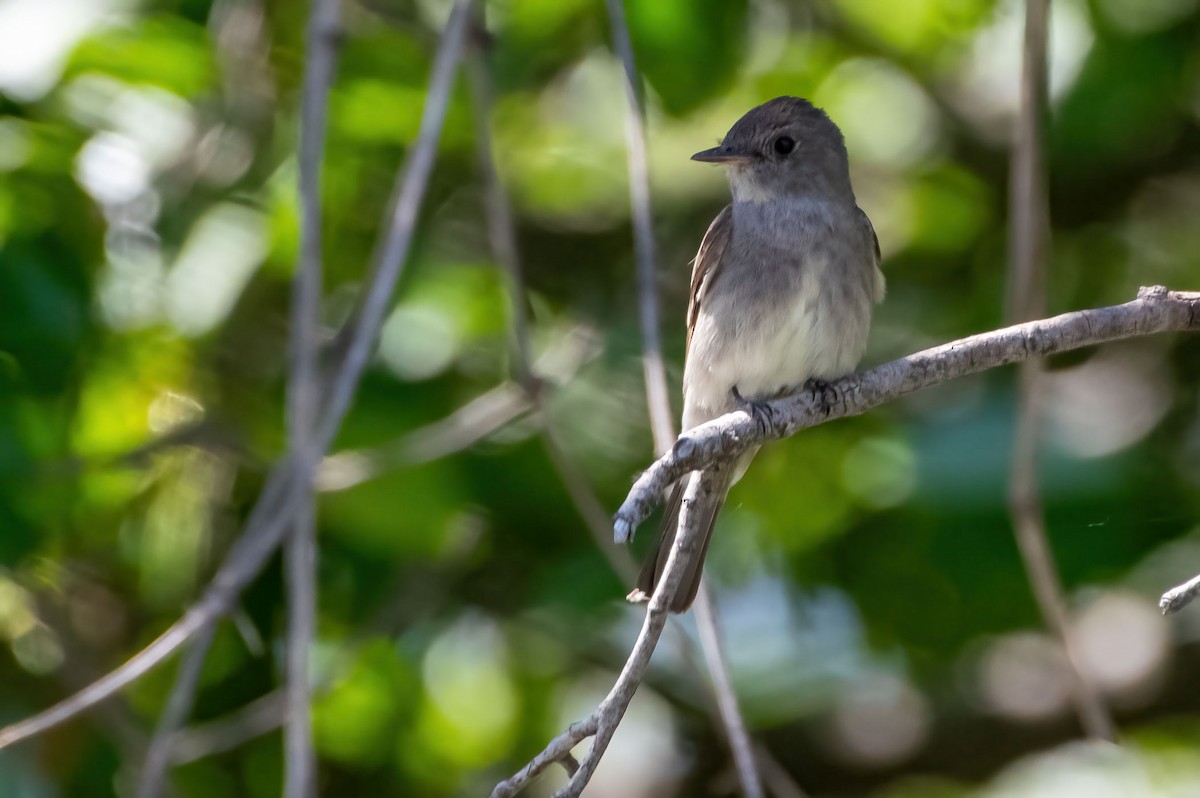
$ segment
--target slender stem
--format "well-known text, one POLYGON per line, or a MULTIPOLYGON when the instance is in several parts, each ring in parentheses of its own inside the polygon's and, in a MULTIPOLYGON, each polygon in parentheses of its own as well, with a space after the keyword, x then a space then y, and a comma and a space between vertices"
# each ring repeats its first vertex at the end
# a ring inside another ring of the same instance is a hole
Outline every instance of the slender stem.
POLYGON ((540 376, 536 374, 531 361, 530 325, 526 308, 524 279, 516 236, 516 225, 508 196, 495 166, 489 122, 493 105, 491 82, 482 45, 485 31, 481 8, 476 20, 480 35, 475 37, 476 46, 469 49, 466 64, 470 82, 477 147, 477 158, 485 183, 485 206, 490 246, 505 275, 510 302, 510 325, 515 371, 529 403, 539 411, 543 443, 550 460, 573 503, 613 569, 625 579, 631 579, 636 571, 629 552, 616 550, 608 542, 608 515, 583 474, 562 445, 544 398, 540 376))
POLYGON ((315 787, 315 758, 311 728, 311 702, 309 654, 315 631, 317 581, 316 576, 315 505, 310 488, 306 488, 293 515, 294 527, 285 545, 285 568, 288 606, 285 672, 288 709, 284 731, 285 797, 290 798, 310 798, 315 787))
POLYGON ((173 760, 173 749, 177 732, 186 722, 191 712, 206 656, 210 648, 216 629, 216 624, 209 624, 195 635, 181 661, 180 669, 145 756, 136 794, 138 798, 159 798, 162 794, 166 781, 168 769, 173 760))
POLYGON ((450 100, 450 92, 465 42, 473 0, 456 0, 443 32, 441 45, 436 55, 424 110, 415 143, 397 177, 392 197, 386 236, 375 251, 369 288, 363 295, 350 326, 351 333, 344 357, 333 377, 315 443, 326 449, 334 438, 342 420, 352 401, 360 378, 382 326, 391 295, 405 264, 416 226, 417 216, 436 157, 437 144, 450 100))
POLYGON ((498 174, 493 153, 490 124, 493 105, 493 90, 485 53, 486 29, 484 10, 481 5, 474 16, 475 35, 465 61, 471 92, 478 164, 484 180, 486 219, 490 245, 494 256, 502 267, 510 305, 509 314, 510 341, 513 361, 519 384, 531 394, 536 394, 538 386, 532 367, 532 348, 530 340, 530 326, 526 309, 524 276, 518 249, 515 222, 505 187, 498 174))
MULTIPOLYGON (((661 341, 654 231, 651 211, 646 129, 646 110, 630 34, 622 0, 605 0, 614 47, 623 65, 628 109, 626 123, 627 159, 637 264, 640 316, 643 344, 643 369, 655 451, 659 456, 668 451, 676 436, 669 398, 661 341)), ((743 794, 748 798, 762 798, 761 779, 751 752, 751 745, 720 647, 720 638, 707 585, 701 584, 701 604, 695 615, 700 631, 700 642, 710 673, 721 720, 730 745, 743 794)))
POLYGON ((218 719, 184 729, 176 733, 171 759, 174 764, 187 764, 214 754, 232 750, 246 742, 279 728, 286 716, 287 711, 286 690, 277 689, 218 719))
POLYGON ((1187 582, 1173 588, 1165 593, 1160 600, 1159 606, 1164 615, 1177 612, 1192 602, 1200 592, 1200 575, 1187 582))
POLYGON ((614 47, 624 67, 626 93, 629 107, 626 121, 627 157, 639 292, 639 307, 643 341, 643 368, 650 419, 656 453, 661 454, 669 447, 675 436, 662 352, 658 302, 655 245, 650 204, 649 176, 643 102, 632 44, 621 0, 606 0, 614 47))
POLYGON ((515 795, 535 777, 556 762, 562 761, 574 746, 589 736, 593 737, 592 745, 565 786, 554 794, 554 798, 577 798, 589 782, 639 685, 643 679, 653 652, 666 624, 668 597, 673 595, 683 577, 683 565, 699 544, 699 522, 691 517, 691 510, 700 494, 713 489, 712 476, 703 472, 698 472, 690 478, 682 505, 679 537, 667 560, 662 578, 648 604, 642 628, 619 677, 606 697, 588 717, 571 725, 567 731, 552 740, 543 751, 513 776, 497 784, 490 798, 504 798, 515 795))
MULTIPOLYGON (((1021 98, 1014 152, 1011 160, 1008 319, 1012 323, 1044 316, 1046 304, 1046 265, 1050 231, 1046 168, 1043 142, 1047 104, 1047 36, 1049 0, 1026 0, 1021 98)), ((1070 625, 1065 595, 1047 537, 1044 510, 1037 478, 1037 447, 1040 400, 1040 362, 1029 359, 1020 365, 1016 430, 1009 496, 1010 514, 1027 575, 1045 623, 1062 645, 1071 674, 1073 699, 1083 728, 1091 738, 1115 740, 1115 727, 1098 689, 1091 683, 1078 652, 1070 625)))
POLYGON ((716 609, 706 582, 702 580, 694 607, 701 646, 710 676, 720 718, 725 729, 745 798, 762 798, 763 790, 753 749, 733 688, 731 676, 722 648, 716 609))
MULTIPOLYGON (((296 453, 310 450, 319 407, 320 389, 318 378, 318 333, 323 277, 321 224, 321 180, 329 90, 333 84, 340 22, 340 0, 312 0, 307 33, 308 40, 299 132, 300 264, 293 281, 291 370, 289 389, 289 448, 296 453)), ((288 598, 287 642, 285 661, 287 708, 284 735, 285 751, 284 794, 286 798, 310 798, 315 792, 315 756, 312 739, 309 652, 315 631, 317 602, 315 504, 311 480, 301 487, 293 517, 293 528, 285 546, 285 569, 288 598)))
POLYGON ((741 410, 731 413, 684 432, 670 449, 637 478, 614 518, 614 539, 627 543, 639 525, 662 500, 664 491, 689 472, 718 461, 729 462, 748 449, 839 418, 858 415, 906 395, 959 378, 1033 358, 1161 332, 1200 330, 1200 292, 1169 292, 1161 286, 1141 288, 1136 300, 1120 305, 1077 311, 971 336, 922 351, 837 380, 818 390, 802 390, 792 395, 764 403, 764 412, 753 417, 741 410))
POLYGON ((122 665, 89 686, 37 715, 0 729, 0 749, 62 723, 108 697, 166 660, 198 631, 229 611, 238 595, 258 575, 290 527, 301 486, 310 487, 315 466, 336 435, 366 365, 371 343, 377 336, 383 320, 383 314, 411 242, 417 212, 427 184, 455 70, 464 45, 466 17, 473 0, 458 0, 442 34, 417 141, 397 181, 396 199, 389 214, 385 244, 381 247, 362 308, 348 323, 349 346, 337 368, 329 399, 324 407, 318 432, 308 450, 292 453, 275 466, 242 532, 202 597, 162 635, 122 665))

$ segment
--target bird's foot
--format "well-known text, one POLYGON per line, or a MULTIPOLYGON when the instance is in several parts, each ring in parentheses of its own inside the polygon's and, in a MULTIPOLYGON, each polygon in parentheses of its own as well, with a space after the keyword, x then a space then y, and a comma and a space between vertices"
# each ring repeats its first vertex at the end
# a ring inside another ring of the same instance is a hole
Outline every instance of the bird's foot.
POLYGON ((743 397, 735 384, 731 389, 730 393, 737 409, 747 413, 753 420, 762 433, 766 434, 772 427, 774 419, 774 412, 768 400, 750 399, 743 397))
POLYGON ((818 407, 824 415, 828 415, 831 411, 841 400, 839 391, 833 384, 825 380, 817 378, 808 379, 801 387, 801 391, 812 393, 818 407))

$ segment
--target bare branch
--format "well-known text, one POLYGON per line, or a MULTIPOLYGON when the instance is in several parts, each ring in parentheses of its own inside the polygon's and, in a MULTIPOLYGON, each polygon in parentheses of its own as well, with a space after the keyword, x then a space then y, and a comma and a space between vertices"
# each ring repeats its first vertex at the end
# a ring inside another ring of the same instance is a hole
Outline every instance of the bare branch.
MULTIPOLYGON (((340 0, 312 0, 308 22, 306 58, 299 137, 299 193, 301 209, 300 266, 293 281, 291 342, 292 368, 288 394, 290 408, 289 447, 292 452, 308 452, 312 445, 320 399, 318 375, 319 319, 322 288, 321 181, 329 90, 333 84, 340 24, 340 0)), ((315 630, 317 601, 315 503, 311 479, 302 486, 293 515, 294 525, 285 547, 285 568, 288 606, 285 684, 288 708, 284 733, 284 797, 308 798, 314 794, 316 766, 312 735, 309 654, 315 630)))
MULTIPOLYGON (((318 493, 344 490, 380 476, 386 470, 429 462, 465 450, 512 422, 524 417, 537 407, 536 397, 525 388, 512 382, 504 382, 479 395, 442 419, 408 432, 391 441, 375 447, 340 451, 324 459, 316 471, 315 486, 318 493)), ((583 364, 594 358, 600 351, 592 334, 584 327, 578 327, 558 337, 555 343, 544 351, 532 368, 532 380, 539 386, 548 383, 558 385, 569 381, 583 364)), ((604 539, 608 538, 606 517, 604 539)))
POLYGON ((718 716, 726 733, 743 793, 748 798, 762 798, 763 794, 761 780, 751 742, 737 700, 728 666, 722 648, 716 609, 706 582, 702 579, 695 604, 695 614, 702 650, 712 683, 712 688, 717 702, 718 716))
POLYGON ((1172 614, 1182 609, 1192 602, 1200 592, 1200 575, 1185 583, 1175 587, 1163 594, 1159 603, 1160 608, 1164 615, 1172 614))
POLYGON ((14 744, 62 723, 112 695, 167 659, 196 633, 227 612, 238 594, 259 572, 280 541, 289 518, 286 511, 292 500, 299 465, 289 457, 277 466, 246 523, 246 531, 231 548, 221 568, 200 599, 187 610, 184 615, 149 645, 120 666, 68 698, 34 716, 0 729, 0 749, 14 744))
POLYGON ((554 794, 554 798, 577 798, 590 780, 648 667, 651 656, 666 624, 668 597, 672 596, 683 576, 681 565, 699 544, 698 524, 690 518, 692 507, 701 493, 714 489, 712 476, 702 471, 692 475, 685 493, 681 513, 680 532, 666 564, 663 576, 648 605, 642 628, 621 673, 606 697, 588 717, 574 723, 514 776, 498 784, 491 793, 491 798, 502 798, 515 795, 531 780, 556 761, 562 761, 574 746, 588 737, 593 737, 592 745, 567 784, 554 794))
POLYGON ((636 577, 637 567, 629 551, 625 549, 614 548, 609 541, 610 517, 584 475, 572 459, 567 455, 551 422, 543 412, 543 443, 551 462, 580 516, 584 521, 599 549, 614 571, 623 582, 629 583, 636 577))
MULTIPOLYGON (((1044 144, 1047 84, 1047 37, 1049 0, 1026 0, 1023 63, 1020 104, 1010 176, 1009 284, 1007 322, 1014 323, 1044 316, 1046 303, 1045 277, 1050 231, 1044 144)), ((1064 592, 1048 540, 1037 475, 1038 422, 1040 417, 1040 361, 1032 358, 1020 364, 1016 428, 1009 496, 1010 512, 1022 560, 1043 619, 1063 649, 1071 676, 1072 695, 1080 721, 1089 738, 1115 740, 1115 726, 1100 694, 1084 670, 1071 632, 1064 592)))
POLYGON ((287 712, 287 697, 284 689, 277 689, 216 720, 179 730, 171 746, 171 760, 173 764, 182 765, 219 753, 234 749, 247 741, 263 735, 276 729, 283 723, 287 712))
MULTIPOLYGON (((623 65, 628 109, 626 132, 628 155, 627 159, 637 262, 640 318, 643 342, 643 371, 656 455, 667 452, 676 438, 662 352, 656 272, 655 242, 651 212, 645 119, 646 109, 622 0, 606 0, 614 47, 623 65)), ((751 751, 751 745, 722 653, 712 600, 706 584, 701 581, 700 598, 695 616, 700 632, 700 643, 710 672, 720 720, 731 749, 742 791, 746 798, 762 798, 762 785, 751 751)))
POLYGON ((1026 0, 1023 59, 1020 93, 1020 106, 1010 167, 1009 218, 1009 264, 1006 317, 1010 324, 1037 318, 1045 314, 1045 281, 1047 250, 1049 242, 1049 219, 1043 139, 1046 105, 1047 31, 1049 0, 1026 0))
POLYGON ((573 766, 576 772, 571 774, 572 778, 577 774, 579 765, 570 751, 574 746, 596 733, 597 721, 594 715, 584 720, 571 724, 568 729, 554 739, 518 773, 497 785, 490 794, 491 798, 507 798, 516 794, 529 782, 557 762, 564 763, 569 772, 573 766))
POLYGON ((393 193, 387 235, 374 253, 370 283, 350 324, 351 333, 345 355, 334 376, 316 440, 328 447, 353 399, 358 383, 381 327, 392 292, 406 261, 420 207, 436 156, 437 144, 449 102, 450 90, 463 49, 472 0, 457 0, 444 29, 441 45, 436 55, 426 101, 416 141, 397 180, 393 193))
POLYGON ((485 184, 485 204, 490 246, 505 275, 510 299, 510 323, 514 363, 526 405, 539 411, 537 418, 541 425, 543 443, 551 462, 573 503, 614 570, 625 578, 636 572, 629 553, 616 551, 607 542, 609 521, 607 513, 583 474, 562 446, 544 399, 543 381, 545 369, 531 364, 530 326, 526 309, 524 280, 516 237, 516 226, 507 193, 496 169, 492 152, 492 139, 489 121, 493 104, 491 80, 486 66, 483 47, 486 35, 481 8, 477 21, 479 30, 466 61, 471 85, 478 160, 485 184))
POLYGON ((470 85, 478 164, 484 179, 486 218, 490 247, 502 267, 510 303, 509 324, 512 355, 519 382, 532 397, 538 390, 538 381, 532 369, 532 349, 530 341, 530 328, 526 307, 524 278, 518 251, 515 225, 507 193, 497 171, 493 155, 490 123, 493 104, 491 79, 486 62, 485 44, 487 35, 484 8, 480 6, 474 16, 475 32, 465 63, 470 85))
POLYGON ((623 64, 629 111, 626 124, 626 135, 628 147, 628 168, 638 276, 640 317, 643 337, 643 368, 652 430, 657 454, 665 452, 675 437, 662 352, 656 284, 655 246, 650 206, 649 182, 644 121, 644 108, 631 40, 621 0, 606 0, 614 48, 623 64))
POLYGON ((293 518, 294 527, 285 545, 285 570, 288 601, 288 612, 285 660, 285 686, 288 704, 284 734, 285 798, 310 798, 315 788, 315 756, 312 737, 309 654, 315 631, 317 597, 315 519, 315 504, 311 487, 307 487, 302 495, 298 496, 293 518))
POLYGON ((670 451, 647 469, 635 482, 613 521, 616 542, 629 542, 637 526, 662 499, 663 491, 687 473, 718 460, 732 459, 750 447, 789 436, 802 429, 847 416, 858 415, 907 394, 1004 365, 1102 343, 1170 331, 1200 331, 1200 293, 1172 292, 1160 286, 1140 289, 1138 298, 1126 304, 1072 312, 972 336, 922 351, 813 389, 806 387, 790 396, 764 404, 767 412, 755 419, 743 411, 733 412, 682 434, 670 451))
POLYGON ((444 418, 409 432, 390 442, 367 449, 341 451, 327 457, 316 470, 315 487, 318 492, 335 492, 345 490, 376 478, 385 472, 396 468, 430 462, 467 449, 498 430, 529 413, 534 407, 522 387, 510 382, 504 382, 482 393, 444 418))
POLYGON ((770 753, 763 745, 757 745, 755 751, 755 758, 769 793, 776 798, 809 798, 808 794, 795 783, 790 774, 770 753))
POLYGON ((198 631, 229 611, 239 593, 255 578, 280 543, 292 519, 300 486, 310 486, 315 464, 334 438, 352 399, 373 342, 382 324, 383 313, 411 241, 417 211, 432 165, 456 65, 463 49, 470 0, 458 0, 444 30, 435 63, 417 141, 398 179, 397 201, 392 205, 385 246, 381 248, 362 309, 349 323, 349 347, 339 367, 311 449, 289 455, 275 466, 238 540, 201 598, 162 635, 128 661, 83 690, 35 716, 0 729, 0 749, 66 721, 134 681, 165 660, 198 631))
POLYGON ((159 798, 165 785, 167 771, 172 761, 173 746, 177 732, 190 715, 204 662, 216 630, 216 624, 210 624, 196 634, 181 661, 180 669, 144 759, 137 791, 137 798, 159 798))

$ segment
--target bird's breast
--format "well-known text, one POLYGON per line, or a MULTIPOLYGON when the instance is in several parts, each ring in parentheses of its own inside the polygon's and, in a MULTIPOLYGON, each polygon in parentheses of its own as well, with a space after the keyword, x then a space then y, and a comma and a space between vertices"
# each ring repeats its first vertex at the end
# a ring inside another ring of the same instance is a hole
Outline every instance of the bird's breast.
POLYGON ((856 227, 823 219, 811 220, 786 235, 735 235, 722 260, 719 274, 703 296, 693 332, 685 372, 685 400, 684 427, 689 428, 733 409, 730 390, 735 386, 741 395, 752 398, 768 398, 813 378, 832 379, 852 372, 866 347, 874 288, 874 260, 870 245, 856 227))

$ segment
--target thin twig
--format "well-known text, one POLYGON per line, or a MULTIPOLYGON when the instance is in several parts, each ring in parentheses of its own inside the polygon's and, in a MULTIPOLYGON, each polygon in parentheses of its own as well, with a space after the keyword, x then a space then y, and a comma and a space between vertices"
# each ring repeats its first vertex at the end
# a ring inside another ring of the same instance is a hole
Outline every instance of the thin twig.
POLYGON ((478 161, 485 182, 485 206, 490 246, 505 275, 510 301, 510 325, 515 369, 529 405, 538 410, 544 448, 566 491, 597 543, 599 549, 621 579, 630 580, 636 572, 636 567, 628 552, 614 549, 609 542, 610 517, 582 472, 568 454, 546 405, 543 387, 544 369, 531 366, 530 326, 526 309, 524 277, 516 237, 516 224, 507 193, 495 165, 490 120, 493 103, 493 91, 485 57, 486 29, 481 7, 476 20, 478 30, 466 61, 472 98, 478 161))
POLYGON ((417 210, 429 177, 455 69, 464 43, 465 19, 472 0, 458 0, 446 25, 437 54, 418 137, 402 171, 396 200, 391 209, 386 245, 381 249, 363 307, 350 321, 350 346, 337 370, 330 400, 326 403, 318 433, 310 450, 285 457, 272 471, 240 537, 230 549, 218 573, 198 601, 161 636, 122 665, 79 692, 35 716, 0 729, 0 749, 62 723, 108 697, 165 660, 197 632, 229 611, 239 593, 256 577, 280 543, 290 523, 300 485, 310 485, 317 460, 336 435, 367 361, 371 342, 377 337, 385 308, 411 241, 417 210))
MULTIPOLYGON (((1044 316, 1046 304, 1045 278, 1050 229, 1044 145, 1047 81, 1047 35, 1049 0, 1026 0, 1023 67, 1020 105, 1010 177, 1010 211, 1008 323, 1014 323, 1044 316)), ((1102 698, 1083 666, 1070 626, 1064 591, 1047 537, 1044 510, 1037 479, 1037 438, 1040 403, 1040 361, 1031 358, 1019 366, 1017 419, 1009 495, 1009 507, 1018 546, 1034 594, 1044 620, 1063 648, 1071 675, 1073 700, 1081 723, 1089 738, 1115 740, 1115 726, 1102 698)))
POLYGON ((809 798, 806 792, 797 785, 789 773, 770 753, 764 746, 760 745, 755 748, 755 757, 769 793, 776 798, 809 798))
POLYGON ((860 414, 905 395, 962 377, 1013 363, 1103 343, 1165 332, 1200 330, 1200 292, 1173 292, 1157 286, 1139 289, 1138 298, 1125 304, 1073 312, 983 333, 918 352, 816 388, 806 388, 790 396, 766 402, 762 413, 752 417, 744 411, 733 412, 683 433, 668 453, 656 461, 636 480, 614 518, 614 537, 619 542, 629 542, 636 528, 662 500, 663 491, 686 474, 717 461, 728 462, 750 448, 835 419, 860 414))
POLYGON ((614 47, 623 65, 629 110, 626 122, 627 157, 639 291, 639 305, 643 342, 643 370, 652 431, 658 455, 664 452, 675 437, 662 352, 656 280, 656 261, 650 202, 649 181, 643 99, 630 36, 621 0, 606 0, 614 47))
POLYGON ((491 114, 493 103, 491 78, 486 59, 487 34, 484 7, 480 5, 473 16, 474 34, 465 59, 465 65, 470 88, 478 165, 484 179, 484 195, 489 244, 502 269, 510 305, 508 320, 513 361, 518 382, 532 397, 538 393, 538 383, 532 367, 532 348, 530 340, 530 328, 526 306, 524 279, 516 237, 516 227, 505 187, 499 178, 492 149, 491 114))
POLYGON ((315 791, 315 762, 311 726, 311 700, 309 655, 315 631, 317 578, 316 573, 317 551, 315 536, 315 503, 310 486, 297 499, 298 506, 293 515, 293 529, 286 542, 284 554, 287 594, 288 598, 285 661, 285 686, 289 707, 284 732, 285 797, 290 798, 309 798, 315 791))
MULTIPOLYGON (((334 79, 340 23, 340 0, 312 0, 307 31, 307 55, 301 103, 298 189, 301 208, 300 264, 293 282, 291 326, 292 368, 288 390, 289 410, 289 448, 294 452, 307 452, 312 445, 320 399, 318 372, 319 320, 323 278, 321 182, 329 91, 334 79)), ((284 798, 308 798, 315 793, 315 758, 311 727, 311 703, 309 655, 315 631, 317 579, 316 510, 311 480, 302 486, 293 515, 293 528, 284 548, 288 614, 285 660, 285 684, 288 706, 284 735, 284 798)))
POLYGON ((698 472, 690 478, 683 501, 679 537, 668 558, 662 578, 648 605, 642 628, 621 673, 606 697, 588 717, 571 725, 565 732, 552 740, 547 747, 517 773, 496 785, 490 798, 504 798, 514 795, 539 774, 556 762, 562 761, 575 745, 589 737, 593 738, 591 746, 567 784, 554 794, 554 798, 578 798, 592 776, 648 667, 651 656, 667 621, 667 599, 674 594, 683 575, 682 564, 699 544, 699 524, 689 518, 692 508, 700 495, 713 489, 712 477, 704 472, 698 472))
POLYGON ((178 731, 172 744, 171 760, 173 764, 182 765, 236 748, 246 742, 279 728, 287 717, 287 692, 281 688, 262 696, 219 719, 192 726, 178 731))
POLYGON ((173 760, 173 747, 178 731, 187 720, 191 712, 204 662, 216 631, 216 624, 210 624, 195 635, 181 661, 180 669, 145 756, 137 790, 137 798, 159 798, 165 786, 167 771, 173 760))
MULTIPOLYGON (((387 470, 430 462, 467 449, 509 424, 525 417, 538 406, 528 390, 513 382, 506 381, 482 393, 445 417, 408 432, 391 441, 374 447, 340 451, 324 459, 316 471, 315 487, 319 493, 344 490, 378 477, 387 470)), ((582 365, 597 356, 601 350, 586 328, 577 328, 562 335, 539 357, 532 370, 533 379, 539 386, 564 384, 574 376, 582 365)))
POLYGON ((558 434, 549 420, 544 418, 543 445, 563 485, 601 552, 619 578, 627 584, 636 577, 637 567, 628 549, 614 547, 609 538, 611 519, 584 475, 560 443, 558 434))
POLYGON ((1160 609, 1164 615, 1172 614, 1182 609, 1193 601, 1200 592, 1200 575, 1185 583, 1175 587, 1163 594, 1159 603, 1160 609))
POLYGON ((511 382, 503 382, 479 395, 445 417, 381 445, 365 449, 340 451, 327 457, 318 468, 314 485, 318 492, 334 492, 346 490, 371 480, 392 469, 430 462, 467 449, 507 425, 525 416, 534 408, 523 388, 511 382))
POLYGON ((485 183, 485 206, 490 246, 505 275, 510 302, 510 331, 515 371, 527 402, 539 411, 537 417, 542 429, 543 445, 565 489, 610 565, 624 579, 631 579, 636 570, 630 554, 614 549, 608 542, 609 517, 584 475, 566 452, 545 402, 541 370, 531 366, 530 327, 526 310, 524 278, 516 237, 516 225, 507 193, 497 171, 493 155, 490 119, 493 104, 491 80, 485 60, 486 31, 481 8, 476 20, 478 30, 466 61, 472 98, 478 161, 485 183))
MULTIPOLYGON (((643 345, 643 371, 656 456, 669 450, 676 437, 662 352, 654 232, 651 212, 646 127, 646 107, 622 0, 606 0, 614 47, 623 65, 628 109, 626 127, 627 159, 638 277, 640 317, 643 345)), ((751 752, 751 744, 721 649, 713 602, 706 581, 702 579, 695 617, 699 628, 701 648, 711 676, 719 714, 733 757, 744 798, 762 798, 761 779, 751 752)))
POLYGON ((763 798, 762 785, 752 744, 734 692, 731 675, 722 648, 715 605, 706 584, 702 581, 695 603, 695 614, 702 652, 712 681, 712 688, 717 702, 718 716, 725 730, 743 793, 749 798, 763 798))
POLYGON ((388 232, 373 258, 370 287, 363 295, 352 321, 352 332, 342 361, 333 379, 317 438, 319 442, 332 441, 352 400, 380 329, 394 288, 406 261, 420 207, 436 157, 437 144, 449 102, 451 88, 462 53, 473 0, 457 0, 447 21, 436 57, 416 142, 407 159, 404 169, 398 174, 392 197, 388 232))

